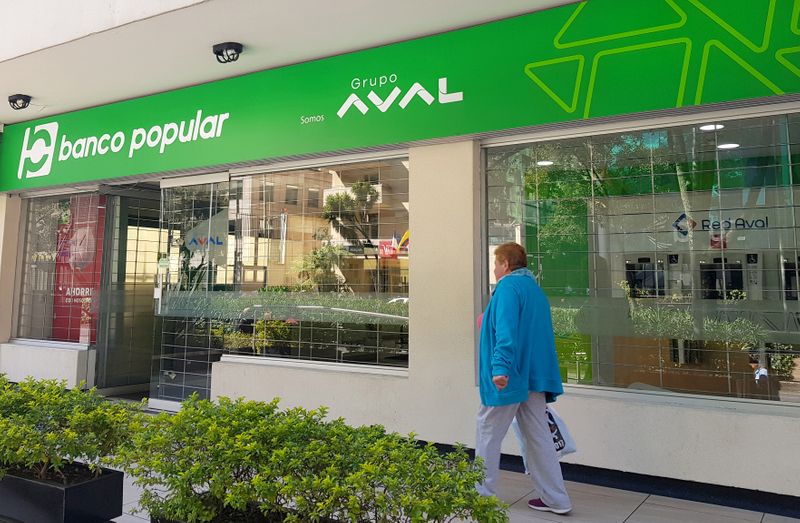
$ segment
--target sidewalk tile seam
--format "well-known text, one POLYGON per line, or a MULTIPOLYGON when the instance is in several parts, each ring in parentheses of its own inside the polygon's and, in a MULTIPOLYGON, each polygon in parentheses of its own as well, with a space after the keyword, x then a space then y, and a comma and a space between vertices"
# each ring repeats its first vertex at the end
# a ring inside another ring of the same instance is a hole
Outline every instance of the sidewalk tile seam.
POLYGON ((626 523, 633 515, 640 508, 644 505, 651 496, 652 495, 648 494, 646 496, 632 512, 624 519, 622 523, 626 523))

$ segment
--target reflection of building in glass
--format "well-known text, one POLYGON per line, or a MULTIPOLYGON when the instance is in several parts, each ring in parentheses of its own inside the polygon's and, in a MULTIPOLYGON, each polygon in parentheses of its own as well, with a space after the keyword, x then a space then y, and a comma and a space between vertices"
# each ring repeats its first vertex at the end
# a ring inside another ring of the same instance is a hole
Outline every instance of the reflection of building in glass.
MULTIPOLYGON (((793 116, 727 122, 723 130, 703 131, 694 126, 596 136, 490 150, 488 157, 490 246, 518 237, 528 247, 532 266, 554 302, 578 310, 573 331, 562 333, 559 344, 566 380, 620 387, 646 388, 730 396, 753 396, 749 354, 760 353, 765 360, 783 361, 785 352, 800 347, 800 311, 797 302, 797 213, 784 202, 797 201, 783 139, 796 128, 793 116), (718 147, 722 143, 748 144, 740 148, 718 147)), ((771 390, 779 388, 778 380, 772 378, 771 390)), ((790 371, 783 380, 794 380, 790 371)))
POLYGON ((401 248, 397 239, 408 230, 408 170, 401 161, 388 160, 264 174, 253 174, 219 183, 164 188, 164 207, 162 225, 165 229, 163 282, 158 307, 161 318, 159 367, 152 390, 162 399, 180 399, 193 392, 208 395, 208 367, 225 353, 406 367, 408 358, 408 247, 401 248))
POLYGON ((243 291, 273 286, 290 286, 298 284, 298 268, 315 252, 327 251, 336 260, 331 268, 338 291, 353 292, 407 293, 407 252, 401 252, 396 256, 380 255, 379 248, 380 242, 390 242, 408 230, 408 211, 402 202, 407 201, 408 185, 407 171, 400 161, 382 161, 243 177, 241 181, 241 199, 231 202, 231 212, 241 224, 241 282, 243 291), (366 181, 378 194, 361 209, 344 209, 338 214, 334 204, 341 195, 352 197, 352 185, 366 181))

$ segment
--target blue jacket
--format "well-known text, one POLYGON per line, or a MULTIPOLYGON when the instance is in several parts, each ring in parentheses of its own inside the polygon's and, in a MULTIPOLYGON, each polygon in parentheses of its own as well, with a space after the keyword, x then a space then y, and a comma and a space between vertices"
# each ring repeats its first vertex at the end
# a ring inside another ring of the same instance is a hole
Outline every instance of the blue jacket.
POLYGON ((545 393, 547 402, 552 402, 563 390, 555 346, 549 302, 529 270, 521 267, 500 279, 483 317, 480 336, 479 381, 480 394, 482 403, 488 406, 500 406, 527 401, 529 391, 545 393), (507 375, 509 379, 507 387, 499 392, 492 381, 492 376, 507 375))

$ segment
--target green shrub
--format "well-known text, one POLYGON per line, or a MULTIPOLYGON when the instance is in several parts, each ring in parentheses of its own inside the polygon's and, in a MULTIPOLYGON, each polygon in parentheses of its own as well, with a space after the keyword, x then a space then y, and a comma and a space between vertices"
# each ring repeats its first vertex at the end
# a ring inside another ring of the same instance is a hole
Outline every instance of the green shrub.
POLYGON ((277 507, 293 507, 285 521, 300 523, 324 521, 375 522, 449 521, 458 517, 484 522, 506 521, 505 513, 496 499, 482 498, 475 489, 475 484, 483 479, 482 468, 470 462, 463 448, 442 456, 432 444, 421 448, 413 438, 388 433, 380 426, 352 428, 339 419, 328 423, 313 423, 314 418, 306 418, 294 428, 284 448, 273 456, 254 481, 261 500, 277 507))
POLYGON ((216 404, 194 396, 184 402, 181 411, 175 414, 162 413, 147 420, 136 428, 131 439, 118 452, 114 462, 127 472, 143 490, 138 504, 151 514, 166 518, 187 521, 211 521, 225 514, 230 508, 245 512, 258 512, 252 482, 259 464, 281 445, 272 420, 277 412, 277 402, 265 403, 239 400, 233 401, 223 398, 216 404))
MULTIPOLYGON (((483 472, 479 465, 470 462, 463 447, 443 456, 432 444, 421 448, 414 439, 386 433, 379 427, 353 429, 337 422, 338 427, 324 440, 310 443, 306 449, 298 448, 294 464, 317 464, 317 467, 298 467, 271 484, 280 484, 285 503, 296 509, 285 519, 293 523, 326 521, 371 522, 441 522, 464 519, 489 523, 508 521, 504 508, 497 499, 479 496, 474 485, 483 479, 483 472)), ((255 482, 259 491, 270 488, 270 481, 261 483, 258 476, 255 482)))
POLYGON ((131 425, 136 415, 136 409, 127 405, 110 403, 94 390, 67 389, 64 381, 28 379, 18 384, 12 384, 4 378, 0 382, 0 476, 10 469, 17 471, 31 470, 36 478, 67 480, 64 471, 66 466, 77 461, 86 465, 97 475, 101 473, 100 465, 117 447, 121 442, 129 437, 131 425))
POLYGON ((413 438, 388 433, 380 426, 350 427, 340 419, 326 421, 326 409, 308 410, 297 408, 279 411, 276 400, 268 403, 220 398, 217 403, 192 397, 184 403, 181 411, 174 415, 162 414, 141 425, 118 454, 116 462, 144 489, 139 506, 157 517, 193 522, 252 521, 324 522, 383 522, 450 521, 456 518, 470 519, 488 523, 508 521, 504 507, 497 499, 480 497, 473 487, 484 477, 481 465, 470 462, 463 448, 442 456, 433 446, 420 447, 413 438))

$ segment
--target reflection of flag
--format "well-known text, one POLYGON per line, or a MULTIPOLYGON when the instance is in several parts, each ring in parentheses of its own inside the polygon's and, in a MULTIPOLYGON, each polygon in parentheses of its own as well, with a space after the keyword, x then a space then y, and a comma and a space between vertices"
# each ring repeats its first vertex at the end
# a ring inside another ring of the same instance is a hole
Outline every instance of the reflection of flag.
POLYGON ((396 232, 392 234, 392 246, 396 252, 399 248, 398 238, 396 232))
POLYGON ((407 230, 403 235, 401 239, 400 238, 399 247, 402 249, 407 249, 409 245, 409 230, 407 230))
POLYGON ((397 258, 397 252, 396 248, 392 244, 392 242, 386 241, 379 241, 379 254, 380 258, 397 258))

